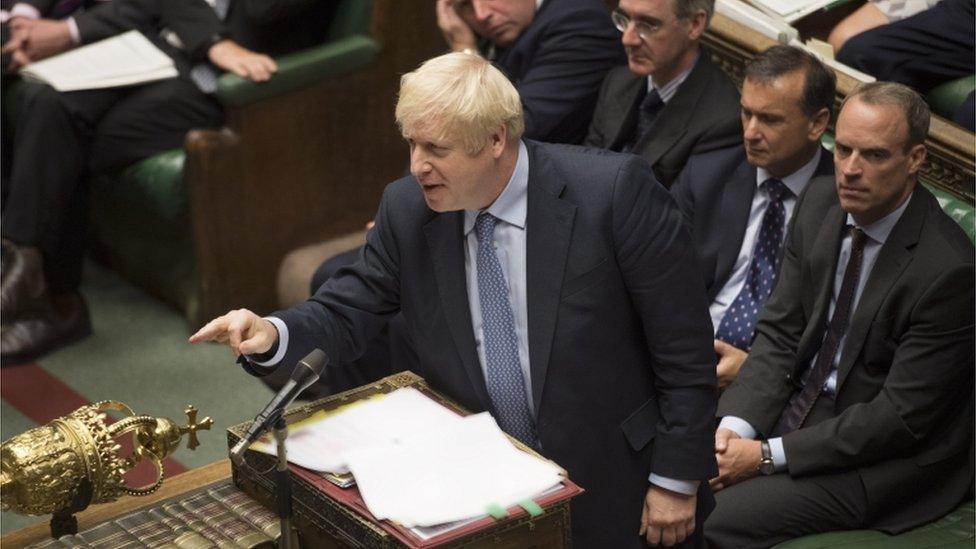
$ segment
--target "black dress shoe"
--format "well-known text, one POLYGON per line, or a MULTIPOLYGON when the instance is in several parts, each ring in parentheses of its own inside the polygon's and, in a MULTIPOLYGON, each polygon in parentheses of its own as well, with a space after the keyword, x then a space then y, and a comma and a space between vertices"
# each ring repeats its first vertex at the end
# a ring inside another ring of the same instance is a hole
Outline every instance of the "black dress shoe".
POLYGON ((5 322, 0 328, 0 364, 7 365, 33 361, 45 354, 91 335, 91 327, 89 313, 86 303, 80 294, 72 293, 47 299, 46 306, 32 311, 26 317, 10 322, 5 322))
POLYGON ((19 246, 5 239, 0 244, 3 249, 0 282, 0 316, 5 324, 18 320, 25 315, 28 310, 43 305, 43 300, 46 289, 41 253, 35 248, 19 246))

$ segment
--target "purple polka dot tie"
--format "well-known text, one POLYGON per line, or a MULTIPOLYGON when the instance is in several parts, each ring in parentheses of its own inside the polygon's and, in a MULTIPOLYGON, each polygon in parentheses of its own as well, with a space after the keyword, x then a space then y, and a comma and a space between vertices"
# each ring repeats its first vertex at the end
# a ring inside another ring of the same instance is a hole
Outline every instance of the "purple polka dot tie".
POLYGON ((785 210, 783 199, 789 191, 779 179, 770 178, 761 184, 769 198, 769 203, 761 221, 760 229, 754 246, 745 284, 724 315, 716 333, 716 338, 745 351, 750 350, 757 318, 776 281, 780 257, 779 252, 783 237, 785 222, 785 210))
POLYGON ((528 407, 526 393, 518 351, 518 343, 508 289, 501 266, 495 251, 493 239, 496 218, 488 213, 481 213, 477 218, 475 226, 478 242, 477 265, 478 287, 482 318, 484 351, 487 373, 487 388, 496 412, 496 416, 502 429, 529 446, 534 446, 532 419, 528 407))

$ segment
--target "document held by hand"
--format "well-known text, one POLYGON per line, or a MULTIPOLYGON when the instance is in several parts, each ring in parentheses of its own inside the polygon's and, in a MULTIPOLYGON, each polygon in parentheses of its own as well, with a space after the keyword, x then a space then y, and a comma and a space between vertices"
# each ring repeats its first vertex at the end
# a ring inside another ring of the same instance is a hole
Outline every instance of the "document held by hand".
POLYGON ((176 77, 178 73, 172 60, 138 31, 130 31, 125 33, 30 64, 20 70, 20 74, 28 79, 49 84, 58 91, 71 91, 132 85, 176 77))

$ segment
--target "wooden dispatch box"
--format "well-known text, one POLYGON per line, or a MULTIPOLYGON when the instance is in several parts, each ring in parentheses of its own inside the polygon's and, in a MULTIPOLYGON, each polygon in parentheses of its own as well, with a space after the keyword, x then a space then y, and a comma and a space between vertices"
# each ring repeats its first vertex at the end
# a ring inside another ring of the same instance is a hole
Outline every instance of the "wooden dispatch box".
MULTIPOLYGON (((571 547, 569 499, 583 491, 567 478, 560 489, 534 499, 544 511, 543 515, 532 517, 519 507, 511 507, 505 520, 486 517, 455 531, 426 540, 416 536, 406 529, 388 521, 378 521, 369 513, 356 487, 343 489, 329 482, 316 473, 292 464, 291 471, 293 497, 294 521, 303 547, 323 548, 340 547, 384 548, 401 547, 527 548, 532 547, 548 548, 571 547)), ((470 413, 446 397, 430 388, 422 378, 411 372, 402 372, 364 386, 289 409, 284 415, 288 423, 299 421, 320 410, 329 410, 380 393, 388 393, 402 387, 413 387, 462 416, 470 413)), ((274 456, 249 450, 246 454, 246 466, 233 465, 233 480, 237 486, 269 508, 275 509, 274 456)), ((245 422, 228 428, 228 447, 234 447, 251 422, 245 422)), ((538 456, 515 439, 511 439, 516 446, 538 456)))

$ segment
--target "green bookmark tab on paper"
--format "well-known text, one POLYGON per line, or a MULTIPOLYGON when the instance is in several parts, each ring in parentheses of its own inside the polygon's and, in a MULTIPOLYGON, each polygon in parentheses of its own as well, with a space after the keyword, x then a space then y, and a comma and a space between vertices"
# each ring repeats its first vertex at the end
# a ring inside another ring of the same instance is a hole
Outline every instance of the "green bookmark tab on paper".
POLYGON ((534 501, 530 499, 526 499, 519 502, 519 504, 530 516, 535 517, 541 516, 544 512, 542 508, 534 501))
POLYGON ((494 503, 489 505, 486 509, 487 513, 497 520, 502 520, 507 517, 507 513, 504 507, 494 503))

